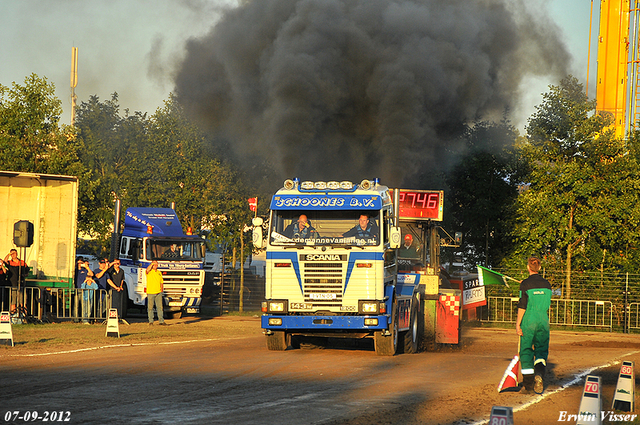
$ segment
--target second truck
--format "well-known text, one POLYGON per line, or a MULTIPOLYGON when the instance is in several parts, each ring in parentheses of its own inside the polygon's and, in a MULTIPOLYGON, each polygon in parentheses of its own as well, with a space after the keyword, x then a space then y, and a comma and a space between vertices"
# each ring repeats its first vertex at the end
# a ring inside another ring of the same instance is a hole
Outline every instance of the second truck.
MULTIPOLYGON (((118 251, 116 257, 120 259, 121 266, 125 273, 126 288, 124 302, 134 306, 146 306, 146 267, 154 260, 158 261, 158 270, 162 273, 164 282, 164 305, 168 315, 179 317, 184 313, 199 313, 205 273, 203 268, 205 251, 204 241, 196 235, 192 235, 190 231, 184 232, 175 212, 172 208, 128 208, 125 215, 124 228, 118 244, 118 251)), ((122 310, 126 313, 126 304, 122 310)))
POLYGON ((389 356, 401 351, 411 353, 438 343, 458 344, 460 336, 460 291, 449 288, 447 280, 441 275, 440 258, 441 239, 438 225, 443 213, 443 191, 392 190, 376 181, 365 180, 358 184, 347 182, 300 182, 296 179, 285 181, 284 187, 273 196, 269 221, 264 226, 260 218, 254 219, 254 246, 266 246, 266 269, 265 300, 262 306, 261 324, 270 350, 284 350, 290 346, 296 348, 304 337, 355 338, 373 338, 376 354, 389 356), (263 239, 264 228, 268 236, 263 239))

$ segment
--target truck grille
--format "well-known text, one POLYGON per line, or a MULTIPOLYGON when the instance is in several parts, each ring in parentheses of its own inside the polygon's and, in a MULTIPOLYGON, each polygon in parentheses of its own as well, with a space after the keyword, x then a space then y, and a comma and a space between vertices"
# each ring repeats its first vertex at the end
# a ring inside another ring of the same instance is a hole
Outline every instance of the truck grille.
POLYGON ((164 284, 177 284, 198 285, 200 282, 200 271, 185 271, 181 270, 177 271, 169 270, 163 270, 162 272, 164 284))
POLYGON ((304 299, 305 303, 311 303, 314 308, 321 307, 339 307, 342 305, 343 291, 343 263, 333 262, 334 263, 322 262, 310 262, 304 263, 303 288, 304 299))
POLYGON ((201 271, 169 270, 162 270, 164 287, 164 291, 167 295, 178 296, 199 296, 193 293, 193 286, 201 287, 201 271))

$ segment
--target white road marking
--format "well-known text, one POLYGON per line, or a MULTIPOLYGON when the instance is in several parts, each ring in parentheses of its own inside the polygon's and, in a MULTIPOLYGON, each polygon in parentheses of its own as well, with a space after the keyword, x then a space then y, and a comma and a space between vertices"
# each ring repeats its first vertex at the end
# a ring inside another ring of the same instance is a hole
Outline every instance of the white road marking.
MULTIPOLYGON (((621 363, 622 360, 613 360, 611 362, 585 370, 577 374, 569 381, 564 384, 559 388, 551 391, 546 391, 540 396, 518 407, 513 409, 514 413, 524 410, 533 405, 555 394, 563 391, 570 387, 579 383, 585 376, 589 375, 592 371, 612 366, 621 363)), ((618 357, 618 359, 640 353, 640 350, 636 351, 630 352, 618 357)), ((470 424, 473 425, 483 425, 489 422, 490 418, 470 424)))
POLYGON ((159 342, 147 343, 135 343, 111 345, 92 347, 79 349, 53 352, 26 354, 10 354, 6 356, 0 355, 0 358, 5 357, 31 357, 44 356, 73 353, 113 348, 156 345, 160 345, 181 344, 197 342, 205 342, 225 340, 226 341, 231 340, 246 339, 244 338, 226 338, 199 339, 197 340, 177 341, 159 342))

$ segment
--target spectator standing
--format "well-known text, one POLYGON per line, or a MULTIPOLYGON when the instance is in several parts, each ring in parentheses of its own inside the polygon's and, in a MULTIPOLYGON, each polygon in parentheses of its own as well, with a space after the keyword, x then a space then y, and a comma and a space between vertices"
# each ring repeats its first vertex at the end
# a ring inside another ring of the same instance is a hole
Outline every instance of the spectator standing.
POLYGON ((0 292, 0 310, 2 311, 6 311, 9 309, 10 301, 10 283, 7 277, 8 270, 5 265, 4 261, 0 261, 0 292))
POLYGON ((123 318, 123 313, 123 305, 123 297, 129 295, 123 294, 124 286, 123 288, 124 280, 124 270, 120 268, 120 260, 116 259, 111 264, 109 270, 109 277, 106 279, 110 289, 111 303, 112 308, 116 308, 118 312, 118 318, 123 318))
MULTIPOLYGON (((93 271, 95 281, 97 285, 97 289, 107 291, 109 286, 107 281, 109 277, 108 271, 109 265, 107 258, 101 258, 99 261, 99 267, 93 271)), ((105 293, 100 290, 98 297, 95 299, 99 301, 99 309, 101 313, 106 311, 105 298, 105 293)))
MULTIPOLYGON (((88 264, 83 257, 77 257, 77 265, 74 278, 75 280, 74 284, 76 289, 81 291, 76 291, 75 298, 78 308, 79 306, 80 311, 76 312, 81 314, 84 306, 84 295, 83 286, 88 276, 93 276, 93 273, 90 268, 88 264)), ((88 299, 88 293, 87 296, 88 299)))
POLYGON ((99 289, 108 290, 108 284, 107 279, 109 278, 108 271, 109 265, 107 259, 103 258, 99 260, 99 266, 97 269, 93 270, 94 278, 97 284, 99 289))
POLYGON ((14 315, 17 311, 16 307, 20 307, 23 303, 22 296, 22 291, 20 290, 20 286, 24 287, 25 280, 28 273, 29 269, 24 261, 18 258, 17 250, 12 248, 4 259, 4 265, 8 272, 8 278, 11 284, 11 302, 10 313, 14 315))
POLYGON ((82 294, 82 315, 84 324, 90 324, 89 318, 96 315, 92 313, 94 310, 94 298, 95 290, 99 288, 94 280, 94 273, 90 269, 88 260, 84 260, 82 267, 87 270, 85 277, 80 286, 82 294))
POLYGON ((78 257, 77 262, 77 266, 75 276, 75 287, 80 289, 82 284, 85 282, 87 276, 93 276, 93 272, 90 268, 88 264, 83 257, 78 257))
POLYGON ((149 265, 146 270, 148 313, 148 317, 149 325, 153 325, 154 317, 153 308, 156 307, 159 325, 165 325, 163 314, 163 278, 161 273, 158 269, 158 263, 155 259, 149 265))

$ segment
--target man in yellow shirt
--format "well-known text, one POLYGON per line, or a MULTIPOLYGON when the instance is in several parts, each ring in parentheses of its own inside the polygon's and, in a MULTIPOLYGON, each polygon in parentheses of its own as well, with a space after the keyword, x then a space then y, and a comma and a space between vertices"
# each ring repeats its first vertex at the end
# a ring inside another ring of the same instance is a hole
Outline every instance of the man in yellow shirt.
POLYGON ((154 317, 153 308, 156 307, 159 325, 166 325, 163 316, 163 280, 162 273, 158 269, 158 262, 154 260, 149 265, 146 270, 148 313, 148 317, 149 325, 153 325, 154 317))

